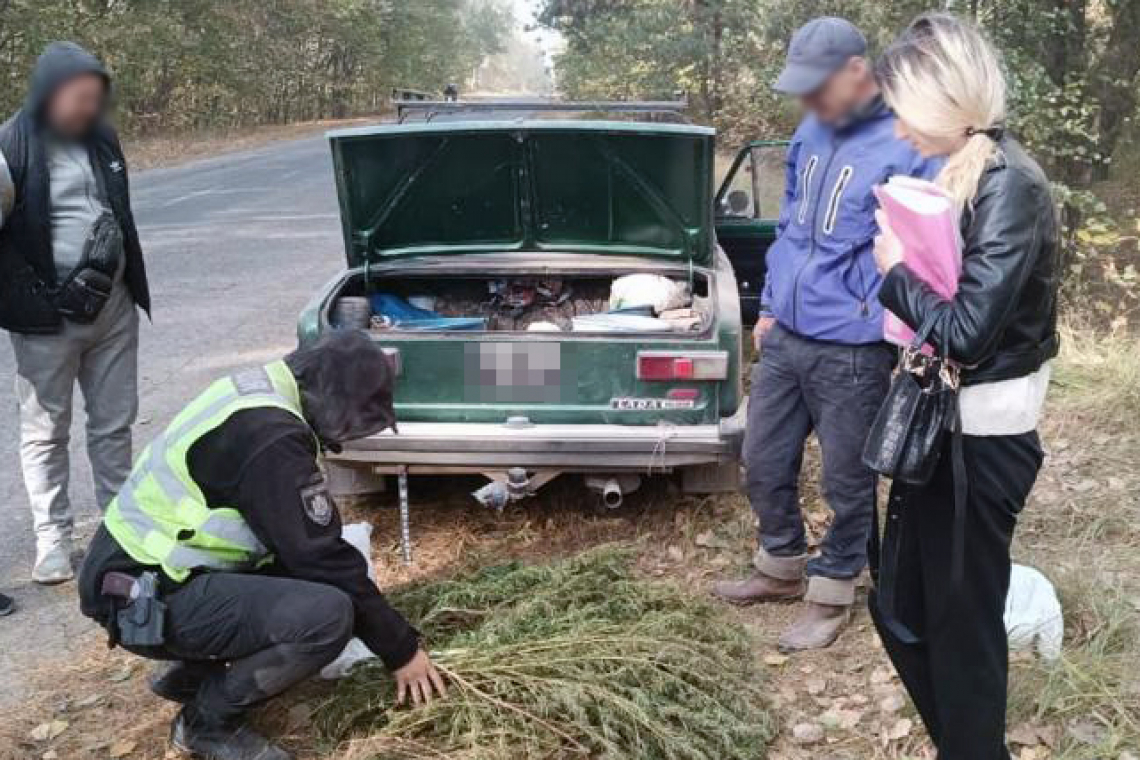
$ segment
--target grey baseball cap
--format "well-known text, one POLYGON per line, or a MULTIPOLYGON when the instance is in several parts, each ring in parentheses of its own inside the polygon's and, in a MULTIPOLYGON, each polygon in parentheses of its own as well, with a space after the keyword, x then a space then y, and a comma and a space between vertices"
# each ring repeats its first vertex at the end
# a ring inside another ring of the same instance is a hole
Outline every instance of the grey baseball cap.
POLYGON ((822 17, 810 21, 795 32, 790 43, 785 66, 773 86, 777 91, 796 96, 808 95, 822 87, 829 77, 841 68, 852 57, 865 55, 867 48, 866 39, 859 29, 845 19, 834 17, 822 17))

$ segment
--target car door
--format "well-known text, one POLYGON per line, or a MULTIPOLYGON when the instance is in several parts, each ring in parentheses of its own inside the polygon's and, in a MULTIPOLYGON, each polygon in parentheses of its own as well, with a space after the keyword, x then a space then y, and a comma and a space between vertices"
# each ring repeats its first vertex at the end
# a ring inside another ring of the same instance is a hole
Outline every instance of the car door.
POLYGON ((765 255, 775 236, 786 179, 785 173, 787 140, 763 140, 752 142, 740 150, 729 169, 715 199, 715 228, 718 241, 734 267, 739 287, 743 324, 750 327, 757 320, 766 269, 765 255))

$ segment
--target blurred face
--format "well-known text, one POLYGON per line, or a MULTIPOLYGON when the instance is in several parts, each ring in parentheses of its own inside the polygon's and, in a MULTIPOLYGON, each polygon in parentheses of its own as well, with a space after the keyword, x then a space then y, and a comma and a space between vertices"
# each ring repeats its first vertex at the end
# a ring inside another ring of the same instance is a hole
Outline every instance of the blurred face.
POLYGON ((57 88, 47 103, 45 114, 48 125, 59 135, 70 138, 80 137, 90 130, 102 113, 106 96, 106 89, 104 80, 96 74, 84 74, 71 79, 57 88))
POLYGON ((895 121, 895 133, 898 138, 907 142, 922 156, 926 158, 945 156, 955 152, 964 145, 966 139, 954 140, 929 136, 919 131, 900 116, 895 121))
POLYGON ((865 102, 874 91, 875 87, 868 62, 863 57, 853 57, 815 92, 801 98, 801 103, 804 109, 812 113, 823 123, 833 123, 840 122, 865 102))

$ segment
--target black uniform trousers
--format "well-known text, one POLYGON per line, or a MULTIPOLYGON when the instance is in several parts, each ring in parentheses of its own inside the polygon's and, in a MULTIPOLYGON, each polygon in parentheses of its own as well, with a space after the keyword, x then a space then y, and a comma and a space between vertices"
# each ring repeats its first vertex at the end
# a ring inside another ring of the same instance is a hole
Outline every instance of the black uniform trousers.
POLYGON ((1009 760, 1005 741, 1008 662, 1008 644, 1003 618, 1011 568, 1010 547, 1018 513, 1023 508, 1041 465, 1043 454, 1036 431, 1021 435, 979 437, 963 435, 963 453, 969 482, 966 502, 964 576, 960 584, 952 583, 952 546, 954 507, 954 486, 950 436, 945 441, 937 472, 925 486, 893 485, 888 506, 878 588, 894 582, 894 619, 919 637, 918 643, 905 643, 885 618, 874 593, 871 598, 871 612, 882 641, 937 748, 939 760, 1009 760))
POLYGON ((201 573, 164 597, 167 607, 165 643, 159 648, 127 648, 137 654, 154 659, 175 660, 210 666, 192 706, 208 722, 225 723, 238 719, 247 710, 317 673, 320 669, 337 658, 353 635, 355 609, 349 596, 333 586, 294 579, 252 574, 201 573))

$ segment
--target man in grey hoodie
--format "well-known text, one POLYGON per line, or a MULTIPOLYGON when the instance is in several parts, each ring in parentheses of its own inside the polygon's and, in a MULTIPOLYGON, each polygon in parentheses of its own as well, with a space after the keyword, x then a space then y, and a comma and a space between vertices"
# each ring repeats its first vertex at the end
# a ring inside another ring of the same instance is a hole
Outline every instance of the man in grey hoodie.
POLYGON ((105 509, 124 481, 131 467, 131 427, 137 412, 138 306, 149 311, 149 297, 141 250, 130 207, 126 165, 116 133, 104 119, 112 85, 107 71, 93 55, 72 42, 50 44, 36 62, 25 105, 0 128, 0 327, 9 331, 16 364, 20 417, 20 452, 23 473, 33 512, 37 543, 33 580, 43 584, 62 583, 74 577, 70 558, 73 518, 69 497, 69 443, 73 390, 78 383, 85 404, 87 440, 98 506, 105 509))

